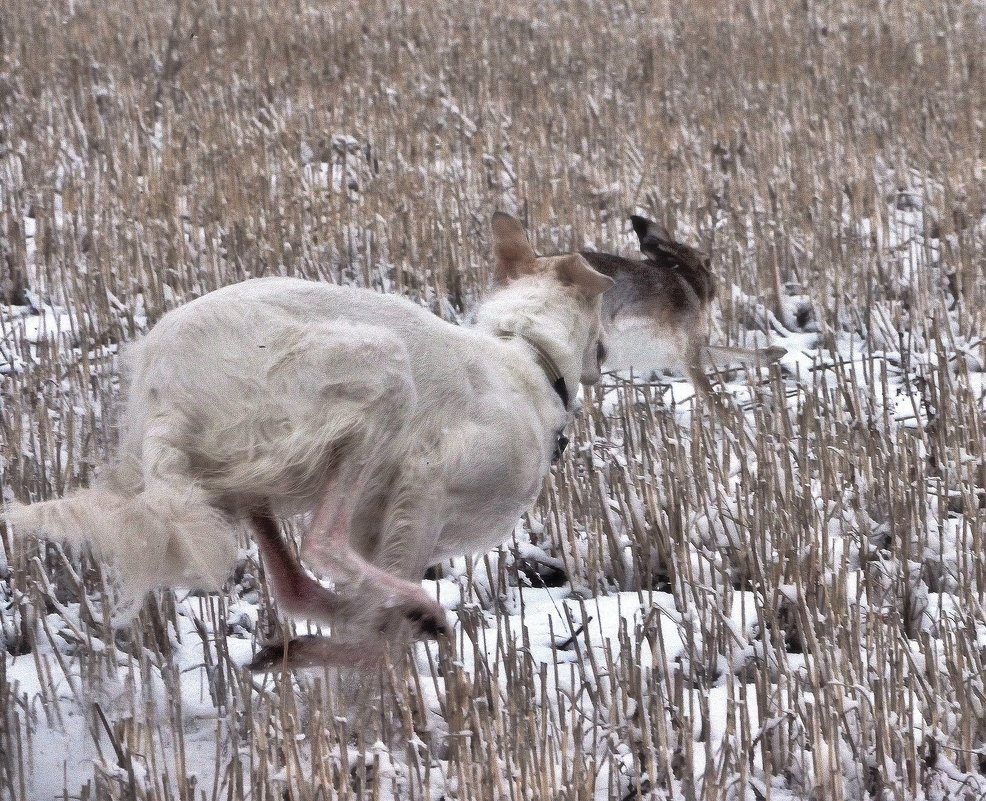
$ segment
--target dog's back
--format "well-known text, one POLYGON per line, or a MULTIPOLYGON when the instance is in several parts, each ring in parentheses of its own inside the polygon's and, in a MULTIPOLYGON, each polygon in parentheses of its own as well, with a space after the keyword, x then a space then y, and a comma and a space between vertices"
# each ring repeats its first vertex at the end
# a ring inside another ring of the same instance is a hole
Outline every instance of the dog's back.
MULTIPOLYGON (((130 388, 129 414, 156 415, 167 421, 169 440, 191 459, 189 467, 204 487, 217 494, 261 495, 270 490, 283 499, 286 511, 309 508, 325 484, 324 466, 339 443, 383 436, 363 429, 386 428, 389 450, 400 460, 411 426, 418 440, 436 440, 449 419, 462 420, 483 407, 476 399, 494 393, 504 381, 473 331, 451 326, 409 300, 361 289, 283 278, 263 278, 223 288, 179 308, 160 321, 141 344, 141 358, 130 388)), ((128 427, 134 449, 145 449, 150 422, 137 419, 128 427)))

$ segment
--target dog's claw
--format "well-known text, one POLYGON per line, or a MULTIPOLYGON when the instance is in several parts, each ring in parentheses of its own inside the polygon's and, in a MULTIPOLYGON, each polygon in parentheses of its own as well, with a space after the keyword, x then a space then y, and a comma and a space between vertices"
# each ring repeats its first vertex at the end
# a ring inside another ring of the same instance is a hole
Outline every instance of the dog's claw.
POLYGON ((413 609, 405 613, 405 618, 414 625, 419 633, 428 639, 437 639, 441 636, 446 636, 450 633, 443 609, 440 615, 425 612, 419 609, 413 609))

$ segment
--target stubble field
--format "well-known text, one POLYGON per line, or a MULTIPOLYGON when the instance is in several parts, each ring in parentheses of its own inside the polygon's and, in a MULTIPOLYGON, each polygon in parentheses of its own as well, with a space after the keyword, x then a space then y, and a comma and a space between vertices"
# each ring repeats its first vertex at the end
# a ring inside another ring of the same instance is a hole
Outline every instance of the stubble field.
POLYGON ((116 350, 178 304, 227 283, 272 273, 363 285, 410 296, 449 320, 465 320, 492 273, 488 217, 498 207, 522 216, 540 250, 635 250, 627 215, 642 211, 711 253, 720 295, 714 342, 787 347, 787 356, 767 370, 721 374, 721 388, 744 413, 720 424, 692 395, 691 384, 669 377, 610 375, 585 395, 568 450, 502 550, 440 566, 424 584, 448 607, 455 641, 425 645, 379 672, 369 708, 348 714, 328 673, 252 677, 241 670, 258 644, 281 635, 255 549, 244 536, 239 566, 222 595, 155 594, 128 628, 112 620, 112 571, 88 558, 47 544, 22 546, 0 525, 0 799, 638 799, 976 799, 986 797, 986 130, 986 7, 980 2, 588 2, 528 3, 371 2, 4 0, 0 15, 0 484, 5 497, 44 499, 89 482, 108 452, 119 411, 116 350))

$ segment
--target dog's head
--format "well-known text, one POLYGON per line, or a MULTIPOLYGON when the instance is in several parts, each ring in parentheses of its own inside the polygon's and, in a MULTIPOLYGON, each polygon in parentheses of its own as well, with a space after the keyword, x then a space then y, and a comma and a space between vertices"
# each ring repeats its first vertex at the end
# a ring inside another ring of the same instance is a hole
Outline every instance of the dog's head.
POLYGON ((594 269, 582 256, 577 253, 545 256, 536 253, 530 243, 523 225, 509 214, 497 211, 492 218, 492 228, 495 263, 494 280, 499 287, 529 277, 536 276, 557 282, 560 291, 573 298, 585 310, 590 326, 588 339, 583 356, 581 378, 582 383, 591 384, 598 381, 601 373, 601 361, 605 355, 599 311, 601 294, 614 285, 613 280, 594 269))

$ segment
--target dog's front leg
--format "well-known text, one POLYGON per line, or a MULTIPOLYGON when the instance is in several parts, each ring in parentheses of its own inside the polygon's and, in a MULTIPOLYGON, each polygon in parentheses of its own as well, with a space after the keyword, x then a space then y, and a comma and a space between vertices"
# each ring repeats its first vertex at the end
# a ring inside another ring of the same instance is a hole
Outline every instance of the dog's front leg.
POLYGON ((291 639, 286 643, 274 643, 266 646, 258 651, 248 669, 255 672, 274 671, 281 669, 290 670, 309 667, 331 667, 365 669, 372 668, 383 662, 386 652, 385 643, 369 644, 362 642, 348 642, 317 635, 302 635, 291 639))
MULTIPOLYGON (((306 572, 280 533, 277 521, 269 511, 256 511, 250 518, 274 596, 283 610, 291 615, 324 622, 334 621, 346 613, 346 605, 335 591, 323 586, 306 572)), ((283 643, 269 645, 259 650, 249 668, 255 671, 275 669, 284 666, 291 668, 315 666, 368 667, 380 662, 384 656, 384 647, 370 647, 365 643, 348 643, 317 636, 303 636, 292 639, 287 654, 283 643)))
MULTIPOLYGON (((280 533, 277 521, 269 511, 253 512, 250 518, 274 596, 282 610, 292 616, 323 622, 352 622, 363 635, 355 642, 308 635, 293 638, 287 644, 277 643, 261 648, 248 668, 255 671, 277 669, 282 666, 291 669, 316 666, 367 668, 383 661, 389 643, 375 631, 367 638, 362 619, 366 605, 357 603, 358 597, 345 596, 322 585, 306 572, 280 533)), ((402 606, 393 605, 386 607, 391 615, 398 611, 420 629, 436 634, 445 627, 444 613, 420 588, 403 581, 422 596, 405 599, 402 606)), ((398 590, 402 589, 400 580, 369 565, 369 573, 378 572, 394 582, 398 590)), ((346 574, 353 575, 360 567, 344 557, 346 574)), ((364 584, 360 586, 365 592, 372 589, 364 584)))
POLYGON ((402 506, 408 495, 395 491, 383 522, 383 544, 394 543, 395 529, 407 529, 411 520, 416 531, 412 536, 404 535, 401 541, 407 545, 399 556, 400 567, 391 572, 368 562, 352 546, 350 540, 352 505, 345 497, 360 497, 363 486, 353 486, 344 496, 337 481, 331 481, 309 528, 303 537, 302 556, 307 563, 341 585, 340 592, 349 608, 345 618, 357 632, 370 632, 372 637, 389 632, 396 624, 409 623, 415 637, 435 637, 447 632, 446 612, 416 583, 409 579, 423 574, 432 547, 423 539, 432 538, 429 515, 395 514, 395 508, 402 506))

